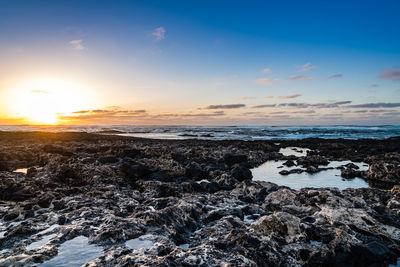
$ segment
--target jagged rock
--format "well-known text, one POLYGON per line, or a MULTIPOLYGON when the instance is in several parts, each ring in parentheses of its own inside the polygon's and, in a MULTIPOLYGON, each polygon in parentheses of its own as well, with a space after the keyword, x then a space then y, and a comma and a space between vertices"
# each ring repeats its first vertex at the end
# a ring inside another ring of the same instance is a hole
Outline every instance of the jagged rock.
POLYGON ((0 161, 0 171, 9 171, 9 169, 8 164, 4 161, 0 161))
POLYGON ((148 178, 151 173, 151 170, 146 166, 142 164, 129 161, 123 161, 119 166, 119 171, 122 176, 130 183, 134 182, 139 179, 144 179, 148 178))
POLYGON ((249 158, 245 155, 240 154, 226 153, 223 158, 226 163, 230 165, 241 163, 246 163, 248 159, 249 158))
POLYGON ((117 157, 113 156, 103 156, 96 159, 101 163, 106 164, 115 163, 119 161, 119 159, 117 157))
POLYGON ((400 162, 398 161, 387 161, 379 160, 381 161, 376 161, 371 164, 369 168, 367 173, 368 179, 375 180, 377 180, 385 182, 396 183, 400 183, 400 162))
POLYGON ((344 168, 342 169, 341 170, 341 176, 344 178, 351 178, 360 177, 362 176, 362 172, 360 171, 358 171, 352 168, 344 168))
POLYGON ((306 239, 300 228, 300 224, 301 222, 299 218, 288 213, 284 212, 276 212, 272 214, 264 216, 259 219, 251 225, 252 230, 253 229, 262 235, 266 236, 270 236, 274 235, 285 238, 286 242, 298 242, 306 239))
POLYGON ((296 165, 294 161, 292 160, 287 160, 287 161, 283 163, 283 165, 288 167, 292 167, 296 165))
POLYGON ((250 170, 246 167, 241 165, 235 165, 231 172, 232 178, 233 176, 236 180, 241 181, 248 180, 252 178, 252 174, 250 170))
MULTIPOLYGON (((319 171, 327 160, 353 160, 364 161, 371 165, 392 164, 393 168, 377 168, 374 172, 377 178, 395 176, 400 156, 395 152, 400 146, 400 140, 327 140, 313 139, 280 141, 280 146, 271 141, 150 140, 90 134, 64 133, 61 138, 46 133, 41 140, 29 133, 20 134, 31 138, 16 138, 0 132, 0 160, 6 161, 14 169, 19 166, 33 166, 32 176, 0 171, 0 248, 0 265, 36 265, 55 257, 64 243, 78 237, 88 238, 89 244, 82 244, 82 251, 98 246, 100 255, 84 266, 324 266, 385 266, 396 261, 400 253, 400 188, 392 178, 389 189, 365 188, 340 190, 332 188, 306 188, 294 190, 271 183, 251 180, 251 169, 270 159, 300 161, 298 171, 319 171), (286 157, 278 153, 280 147, 299 146, 313 149, 306 157, 286 157), (74 151, 72 156, 61 155, 51 148, 45 152, 43 146, 51 141, 58 151, 74 151), (48 243, 35 249, 28 249, 29 245, 39 241, 45 242, 48 237, 48 243), (112 161, 96 159, 107 156, 114 157, 112 161), (226 154, 240 155, 232 158, 226 154)), ((359 170, 349 164, 345 169, 359 170)))
POLYGON ((47 153, 56 154, 58 154, 64 156, 72 156, 75 154, 71 152, 66 150, 66 149, 60 146, 48 145, 50 144, 43 146, 43 151, 47 153))

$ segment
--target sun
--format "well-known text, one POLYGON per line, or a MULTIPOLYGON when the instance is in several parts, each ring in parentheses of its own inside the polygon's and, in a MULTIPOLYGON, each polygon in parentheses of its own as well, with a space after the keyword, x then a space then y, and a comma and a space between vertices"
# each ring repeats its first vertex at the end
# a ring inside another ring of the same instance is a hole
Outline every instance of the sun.
POLYGON ((90 105, 88 94, 89 90, 78 84, 66 80, 54 79, 38 79, 21 83, 11 88, 8 95, 9 99, 8 102, 11 110, 14 116, 26 119, 30 124, 54 125, 59 124, 62 120, 62 114, 68 113, 82 109, 90 105))

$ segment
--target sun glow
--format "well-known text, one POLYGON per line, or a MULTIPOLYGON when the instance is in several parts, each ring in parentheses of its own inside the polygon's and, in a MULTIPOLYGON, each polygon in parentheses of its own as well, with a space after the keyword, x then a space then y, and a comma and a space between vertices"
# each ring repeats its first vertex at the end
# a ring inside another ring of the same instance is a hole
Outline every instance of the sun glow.
POLYGON ((88 89, 76 84, 65 80, 47 79, 41 79, 22 83, 11 88, 6 95, 10 112, 13 116, 26 119, 30 124, 38 124, 55 125, 61 122, 59 118, 62 114, 68 113, 86 108, 92 104, 93 100, 88 89))

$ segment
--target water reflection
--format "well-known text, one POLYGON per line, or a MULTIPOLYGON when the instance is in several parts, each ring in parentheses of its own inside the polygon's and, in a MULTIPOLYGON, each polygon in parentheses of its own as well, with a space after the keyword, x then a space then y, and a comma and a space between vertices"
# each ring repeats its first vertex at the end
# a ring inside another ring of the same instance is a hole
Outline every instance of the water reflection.
MULTIPOLYGON (((364 180, 360 178, 344 179, 340 176, 341 172, 336 167, 350 163, 352 161, 333 161, 329 163, 329 165, 323 167, 332 167, 333 169, 324 170, 316 173, 308 173, 304 172, 300 173, 295 173, 288 175, 282 175, 278 173, 283 170, 290 170, 294 168, 299 168, 296 166, 292 167, 282 166, 285 161, 279 160, 281 161, 268 161, 258 167, 252 169, 253 180, 270 182, 289 187, 297 190, 301 188, 310 187, 318 188, 327 187, 336 187, 341 190, 347 188, 358 188, 369 187, 368 183, 364 180)), ((363 163, 359 163, 353 162, 355 164, 361 169, 358 170, 367 170, 368 166, 363 163)))

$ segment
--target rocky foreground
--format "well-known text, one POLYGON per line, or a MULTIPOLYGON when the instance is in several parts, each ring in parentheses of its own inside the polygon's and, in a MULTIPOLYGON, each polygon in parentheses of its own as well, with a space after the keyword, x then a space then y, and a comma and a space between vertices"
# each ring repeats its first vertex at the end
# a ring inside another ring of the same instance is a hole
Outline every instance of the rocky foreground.
POLYGON ((304 266, 386 266, 397 263, 400 253, 400 139, 347 141, 310 139, 295 141, 210 141, 188 140, 183 141, 151 140, 80 133, 22 133, 0 132, 0 266, 27 266, 50 262, 65 254, 62 246, 80 238, 89 242, 77 250, 83 251, 87 248, 99 248, 100 252, 93 258, 88 250, 85 266, 304 266), (286 160, 286 164, 294 164, 309 172, 317 172, 333 160, 363 161, 370 165, 368 171, 360 173, 351 165, 344 167, 341 174, 345 179, 360 175, 369 182, 372 188, 338 190, 334 188, 324 189, 305 188, 298 191, 271 183, 253 181, 250 169, 266 161, 275 159, 286 160), (280 148, 294 145, 311 149, 305 157, 285 156, 279 153, 280 148), (20 168, 27 168, 27 174, 12 171, 20 168))

